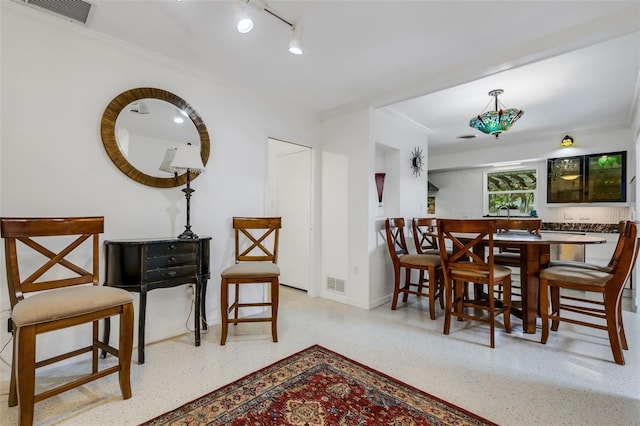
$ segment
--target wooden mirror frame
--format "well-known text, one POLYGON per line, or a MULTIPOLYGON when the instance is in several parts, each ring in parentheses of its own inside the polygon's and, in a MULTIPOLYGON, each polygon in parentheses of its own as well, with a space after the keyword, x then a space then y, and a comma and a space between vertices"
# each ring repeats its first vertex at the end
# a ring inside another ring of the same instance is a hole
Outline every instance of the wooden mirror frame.
MULTIPOLYGON (((155 88, 136 88, 123 92, 114 98, 105 109, 101 122, 101 136, 104 147, 109 157, 120 171, 132 179, 142 184, 154 187, 165 188, 180 186, 186 184, 187 179, 186 172, 176 177, 169 177, 165 178, 148 175, 140 171, 128 161, 120 149, 117 143, 115 129, 116 121, 122 110, 135 101, 148 98, 158 99, 171 103, 187 114, 195 126, 200 137, 201 157, 204 165, 206 166, 210 152, 210 141, 208 132, 204 122, 200 116, 185 100, 170 92, 155 88)), ((199 174, 191 173, 191 180, 195 179, 199 174)))

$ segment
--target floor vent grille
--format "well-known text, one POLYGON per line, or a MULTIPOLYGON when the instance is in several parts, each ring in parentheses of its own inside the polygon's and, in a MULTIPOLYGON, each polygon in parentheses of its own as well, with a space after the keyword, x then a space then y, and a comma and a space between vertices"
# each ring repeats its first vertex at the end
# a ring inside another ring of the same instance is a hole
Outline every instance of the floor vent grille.
POLYGON ((340 279, 332 277, 327 277, 327 287, 329 290, 337 292, 344 293, 345 289, 345 280, 340 279))

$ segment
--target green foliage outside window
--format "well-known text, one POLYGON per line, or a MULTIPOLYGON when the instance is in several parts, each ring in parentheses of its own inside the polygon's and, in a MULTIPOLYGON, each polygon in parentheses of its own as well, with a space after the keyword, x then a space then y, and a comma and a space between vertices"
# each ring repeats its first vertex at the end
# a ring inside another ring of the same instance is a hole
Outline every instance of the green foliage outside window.
POLYGON ((511 209, 517 209, 519 213, 529 214, 530 211, 534 209, 535 193, 537 186, 537 169, 526 169, 528 170, 507 171, 493 172, 487 173, 487 186, 486 190, 488 198, 488 213, 497 213, 500 206, 507 206, 511 209))

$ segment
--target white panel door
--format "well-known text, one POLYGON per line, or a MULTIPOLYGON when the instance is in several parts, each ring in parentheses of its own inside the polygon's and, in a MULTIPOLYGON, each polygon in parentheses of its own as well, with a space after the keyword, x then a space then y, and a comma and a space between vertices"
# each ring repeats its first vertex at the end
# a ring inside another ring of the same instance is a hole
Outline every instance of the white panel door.
POLYGON ((276 180, 277 184, 275 210, 277 215, 282 217, 282 227, 280 235, 278 262, 281 270, 280 283, 307 291, 309 287, 310 265, 310 235, 311 229, 310 220, 311 162, 310 149, 306 148, 297 152, 280 155, 277 159, 276 180))

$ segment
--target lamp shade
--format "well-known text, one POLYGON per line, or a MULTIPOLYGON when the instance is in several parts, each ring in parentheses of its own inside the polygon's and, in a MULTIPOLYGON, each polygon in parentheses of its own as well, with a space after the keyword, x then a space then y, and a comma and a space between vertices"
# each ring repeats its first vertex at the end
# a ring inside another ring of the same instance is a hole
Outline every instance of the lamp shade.
POLYGON ((190 145, 180 145, 174 149, 168 149, 159 170, 171 173, 188 170, 189 172, 200 173, 205 169, 201 156, 201 151, 200 146, 190 145))
POLYGON ((568 135, 567 135, 562 139, 561 144, 561 146, 564 147, 569 147, 573 145, 574 143, 574 141, 572 137, 568 135))
POLYGON ((498 95, 503 93, 503 89, 496 89, 489 92, 490 96, 494 97, 495 107, 495 111, 488 111, 477 116, 471 119, 469 123, 470 126, 486 134, 495 135, 496 139, 500 134, 509 130, 514 123, 525 113, 521 110, 516 108, 503 109, 499 107, 498 95))

